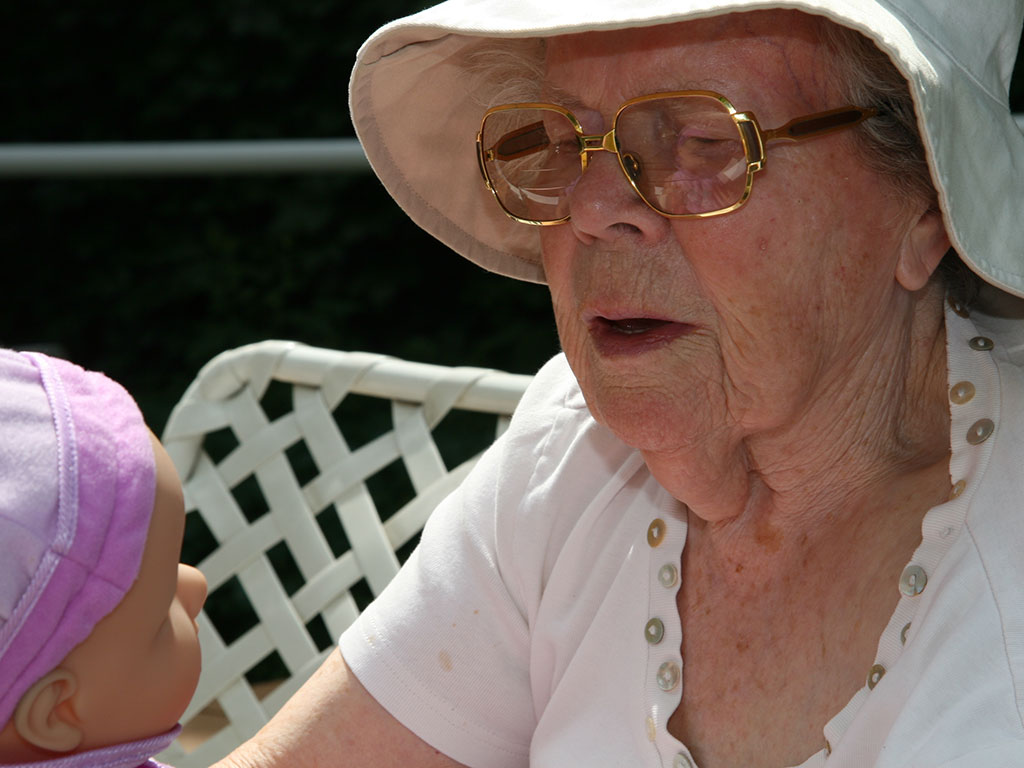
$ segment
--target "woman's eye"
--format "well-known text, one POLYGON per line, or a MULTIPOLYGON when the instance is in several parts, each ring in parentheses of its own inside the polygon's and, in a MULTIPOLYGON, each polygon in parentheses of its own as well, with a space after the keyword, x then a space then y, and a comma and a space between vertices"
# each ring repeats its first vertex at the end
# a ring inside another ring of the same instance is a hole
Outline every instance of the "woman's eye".
POLYGON ((679 139, 676 144, 675 159, 677 167, 702 176, 715 175, 734 160, 738 151, 743 154, 735 138, 719 137, 708 135, 690 135, 679 139))
POLYGON ((678 153, 700 153, 712 151, 723 141, 712 137, 703 136, 689 136, 680 138, 677 142, 676 147, 678 153))

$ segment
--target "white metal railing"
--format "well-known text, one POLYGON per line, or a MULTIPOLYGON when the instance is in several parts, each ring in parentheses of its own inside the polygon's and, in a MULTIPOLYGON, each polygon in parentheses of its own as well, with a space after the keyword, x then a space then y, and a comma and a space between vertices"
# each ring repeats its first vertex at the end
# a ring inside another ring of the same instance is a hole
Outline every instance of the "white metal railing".
MULTIPOLYGON (((155 142, 68 144, 0 144, 0 177, 115 176, 346 172, 362 172, 371 169, 357 139, 302 139, 295 140, 214 141, 208 142, 155 142)), ((1014 118, 1024 132, 1024 113, 1015 113, 1014 118)))
POLYGON ((353 172, 368 171, 370 166, 357 139, 303 139, 297 140, 218 141, 204 142, 154 142, 67 144, 0 144, 0 177, 178 175, 282 173, 353 172))

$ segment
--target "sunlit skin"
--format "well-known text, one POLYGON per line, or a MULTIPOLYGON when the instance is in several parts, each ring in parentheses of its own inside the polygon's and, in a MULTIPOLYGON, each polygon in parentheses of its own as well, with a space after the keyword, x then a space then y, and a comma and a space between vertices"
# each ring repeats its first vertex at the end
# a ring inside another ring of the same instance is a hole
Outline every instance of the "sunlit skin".
MULTIPOLYGON (((862 161, 849 130, 798 144, 772 146, 748 204, 734 213, 703 220, 671 220, 654 213, 634 194, 611 153, 596 153, 569 200, 571 222, 542 230, 543 258, 562 345, 594 417, 642 454, 659 483, 691 509, 679 605, 684 628, 684 699, 669 728, 693 747, 703 768, 797 765, 823 746, 821 729, 861 685, 898 594, 892 586, 920 538, 920 518, 948 492, 948 421, 942 288, 930 278, 948 243, 940 216, 924 201, 899 198, 862 161), (794 669, 794 658, 812 658, 794 669)), ((772 128, 797 116, 845 105, 830 82, 812 18, 795 12, 763 12, 656 28, 554 38, 547 49, 547 91, 574 99, 569 105, 589 133, 603 133, 618 104, 637 95, 677 89, 713 89, 772 128)))
MULTIPOLYGON (((902 211, 851 149, 852 137, 839 133, 807 144, 773 147, 747 206, 732 214, 702 221, 671 221, 652 212, 631 191, 611 154, 596 155, 571 199, 571 223, 543 230, 544 260, 563 345, 595 416, 630 444, 642 449, 661 481, 703 518, 720 520, 738 516, 760 497, 758 475, 802 476, 804 462, 820 473, 822 448, 830 444, 845 454, 848 441, 821 437, 852 433, 846 417, 868 410, 879 415, 859 428, 874 430, 893 426, 885 416, 906 400, 901 390, 913 363, 911 352, 927 344, 925 362, 945 373, 930 357, 941 338, 941 323, 933 316, 929 336, 909 342, 919 298, 900 284, 900 257, 912 248, 920 207, 902 211), (653 317, 686 325, 679 337, 637 353, 603 354, 597 317, 653 317), (787 445, 785 466, 755 461, 787 445), (818 437, 802 451, 793 438, 812 429, 818 437)), ((613 45, 606 34, 557 39, 550 45, 549 78, 559 89, 574 93, 589 110, 577 110, 589 131, 601 131, 608 116, 624 98, 670 86, 699 85, 718 89, 769 126, 837 102, 822 82, 797 81, 793 71, 820 73, 810 41, 796 37, 697 42, 697 30, 710 34, 724 21, 691 23, 685 51, 663 47, 679 41, 672 28, 618 33, 613 45), (792 49, 783 60, 779 46, 792 49)), ((896 434, 871 434, 873 453, 898 453, 896 434)))
POLYGON ((3 731, 3 761, 38 760, 52 757, 55 752, 77 752, 158 735, 175 726, 190 701, 198 680, 201 663, 195 620, 206 598, 206 580, 196 568, 179 563, 185 518, 181 486, 172 461, 157 440, 152 437, 157 469, 156 499, 138 577, 118 606, 97 624, 88 638, 67 655, 57 668, 69 676, 53 719, 64 723, 60 738, 71 738, 73 746, 48 752, 16 738, 10 723, 3 731))

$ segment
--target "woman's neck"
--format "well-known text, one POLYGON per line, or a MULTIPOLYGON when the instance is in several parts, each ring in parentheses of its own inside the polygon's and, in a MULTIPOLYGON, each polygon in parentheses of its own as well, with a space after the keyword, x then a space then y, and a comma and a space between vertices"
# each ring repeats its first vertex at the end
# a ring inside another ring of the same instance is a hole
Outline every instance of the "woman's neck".
POLYGON ((773 429, 738 435, 724 435, 703 445, 701 452, 687 455, 644 454, 649 467, 663 485, 690 508, 692 517, 724 531, 747 531, 753 541, 767 528, 782 532, 828 526, 870 508, 891 507, 904 498, 939 500, 948 489, 949 413, 946 403, 947 371, 943 299, 939 285, 922 290, 906 313, 906 322, 889 334, 877 334, 877 342, 858 356, 848 370, 834 370, 790 422, 773 429))

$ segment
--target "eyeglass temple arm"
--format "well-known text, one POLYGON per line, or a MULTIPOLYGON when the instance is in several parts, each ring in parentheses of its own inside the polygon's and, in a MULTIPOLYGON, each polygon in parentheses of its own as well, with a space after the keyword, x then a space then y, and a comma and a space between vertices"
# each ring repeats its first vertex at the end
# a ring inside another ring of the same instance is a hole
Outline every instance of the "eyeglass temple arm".
POLYGON ((847 106, 836 109, 796 118, 777 128, 763 131, 762 135, 765 142, 778 140, 789 141, 797 141, 853 126, 877 114, 877 110, 870 108, 862 108, 854 106, 847 106))
POLYGON ((488 160, 495 160, 508 161, 544 150, 550 145, 543 122, 538 121, 507 133, 500 137, 491 148, 484 151, 488 160))

